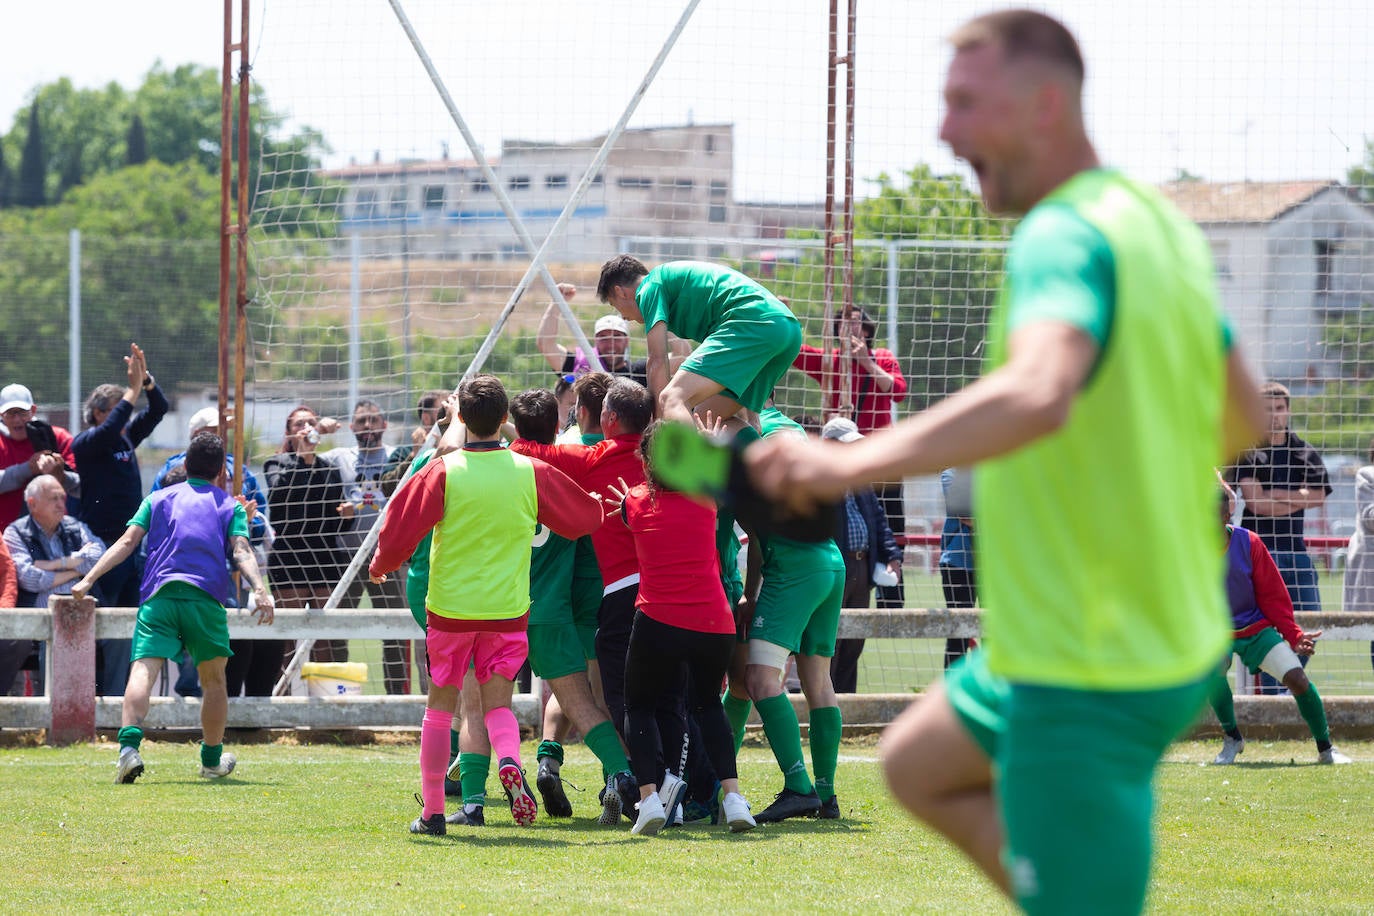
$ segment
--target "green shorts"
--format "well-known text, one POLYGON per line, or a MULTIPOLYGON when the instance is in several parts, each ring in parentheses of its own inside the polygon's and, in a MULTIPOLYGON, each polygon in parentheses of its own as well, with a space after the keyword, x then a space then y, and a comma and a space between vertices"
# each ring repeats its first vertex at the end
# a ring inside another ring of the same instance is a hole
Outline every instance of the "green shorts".
POLYGON ((799 352, 802 340, 800 325, 794 316, 771 309, 739 309, 707 336, 682 364, 681 369, 709 379, 723 386, 724 394, 751 411, 761 411, 777 383, 791 366, 799 352))
POLYGON ((1144 906, 1152 854, 1153 774, 1169 743, 1192 723, 1207 694, 1208 677, 1172 688, 1144 691, 1097 691, 1009 683, 987 671, 982 651, 973 651, 947 672, 945 685, 952 708, 995 766, 998 802, 1006 837, 1002 857, 1019 904, 1029 913, 1139 912, 1144 906))
POLYGON ((749 640, 760 639, 803 655, 833 657, 845 583, 844 569, 828 568, 825 562, 795 563, 793 557, 784 563, 770 562, 769 558, 788 548, 777 546, 779 539, 773 538, 766 553, 762 585, 747 635, 749 640))
POLYGON ((132 643, 131 659, 149 658, 180 659, 183 650, 188 651, 196 664, 217 658, 231 657, 226 612, 223 606, 202 589, 174 580, 163 586, 139 608, 132 643))
POLYGON ((528 626, 529 663, 534 674, 543 679, 551 680, 588 670, 588 661, 595 659, 595 643, 596 627, 594 621, 591 625, 564 622, 560 623, 533 623, 528 626))
POLYGON ((414 619, 423 632, 427 629, 426 599, 429 581, 427 572, 422 576, 414 575, 412 566, 412 574, 407 576, 406 585, 406 595, 407 603, 414 619))
MULTIPOLYGON (((1267 627, 1252 636, 1234 639, 1233 651, 1252 674, 1258 674, 1261 670, 1261 665, 1272 649, 1285 640, 1274 627, 1267 627)), ((1229 655, 1227 661, 1229 666, 1229 655)))

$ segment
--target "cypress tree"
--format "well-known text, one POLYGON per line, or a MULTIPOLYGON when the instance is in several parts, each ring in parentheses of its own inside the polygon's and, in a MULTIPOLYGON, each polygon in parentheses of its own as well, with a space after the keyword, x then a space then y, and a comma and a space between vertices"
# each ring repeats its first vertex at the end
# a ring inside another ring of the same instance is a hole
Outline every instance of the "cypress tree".
POLYGON ((15 196, 15 204, 22 207, 40 207, 46 204, 45 182, 46 178, 46 158, 37 103, 36 100, 31 109, 28 132, 22 153, 19 176, 15 196))

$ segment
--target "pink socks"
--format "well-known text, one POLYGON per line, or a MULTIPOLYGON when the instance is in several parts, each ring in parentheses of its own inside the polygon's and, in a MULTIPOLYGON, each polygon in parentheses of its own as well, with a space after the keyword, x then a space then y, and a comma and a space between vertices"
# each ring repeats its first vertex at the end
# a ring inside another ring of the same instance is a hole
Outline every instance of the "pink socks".
POLYGON ((519 725, 510 708, 500 707, 485 712, 484 720, 494 755, 498 760, 508 756, 519 763, 519 725))
MULTIPOLYGON (((437 710, 427 707, 423 718, 420 749, 421 791, 423 802, 423 817, 429 817, 436 813, 443 814, 445 805, 444 779, 448 765, 450 750, 450 734, 454 713, 437 710)), ((511 723, 515 727, 518 742, 518 727, 512 714, 511 723)))

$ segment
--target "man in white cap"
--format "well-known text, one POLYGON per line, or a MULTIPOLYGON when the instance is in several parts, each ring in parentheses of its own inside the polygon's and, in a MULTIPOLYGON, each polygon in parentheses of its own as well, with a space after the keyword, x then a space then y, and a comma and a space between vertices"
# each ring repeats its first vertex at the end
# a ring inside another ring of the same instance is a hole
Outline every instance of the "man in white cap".
MULTIPOLYGON (((597 355, 606 371, 613 375, 628 377, 647 387, 647 362, 643 360, 628 360, 627 355, 629 344, 629 323, 618 314, 611 313, 598 318, 594 326, 594 343, 597 355)), ((556 341, 560 314, 556 303, 551 302, 546 310, 537 333, 537 346, 555 372, 565 376, 581 376, 592 369, 588 356, 579 348, 570 349, 556 341)), ((565 283, 558 286, 565 299, 570 301, 576 294, 576 286, 565 283)))
POLYGON ((33 396, 28 388, 20 384, 10 384, 0 390, 0 528, 9 524, 24 514, 24 487, 37 475, 50 474, 58 479, 69 496, 76 492, 80 482, 71 448, 73 438, 67 430, 46 424, 30 429, 28 424, 36 419, 37 412, 33 396), (40 441, 31 437, 30 432, 50 441, 40 441))

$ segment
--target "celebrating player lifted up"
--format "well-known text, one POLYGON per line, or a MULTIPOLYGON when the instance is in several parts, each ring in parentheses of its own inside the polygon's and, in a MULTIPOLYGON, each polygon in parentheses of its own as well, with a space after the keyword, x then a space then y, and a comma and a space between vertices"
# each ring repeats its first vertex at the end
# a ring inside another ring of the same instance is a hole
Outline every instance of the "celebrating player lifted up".
POLYGON ((788 307, 756 282, 734 270, 714 264, 689 261, 670 262, 652 270, 630 255, 620 255, 603 264, 596 295, 628 320, 643 323, 646 328, 649 388, 656 400, 658 417, 691 423, 691 412, 710 410, 715 416, 732 418, 743 408, 757 413, 798 354, 802 337, 799 323, 788 307), (674 374, 670 372, 669 333, 699 344, 674 374))

